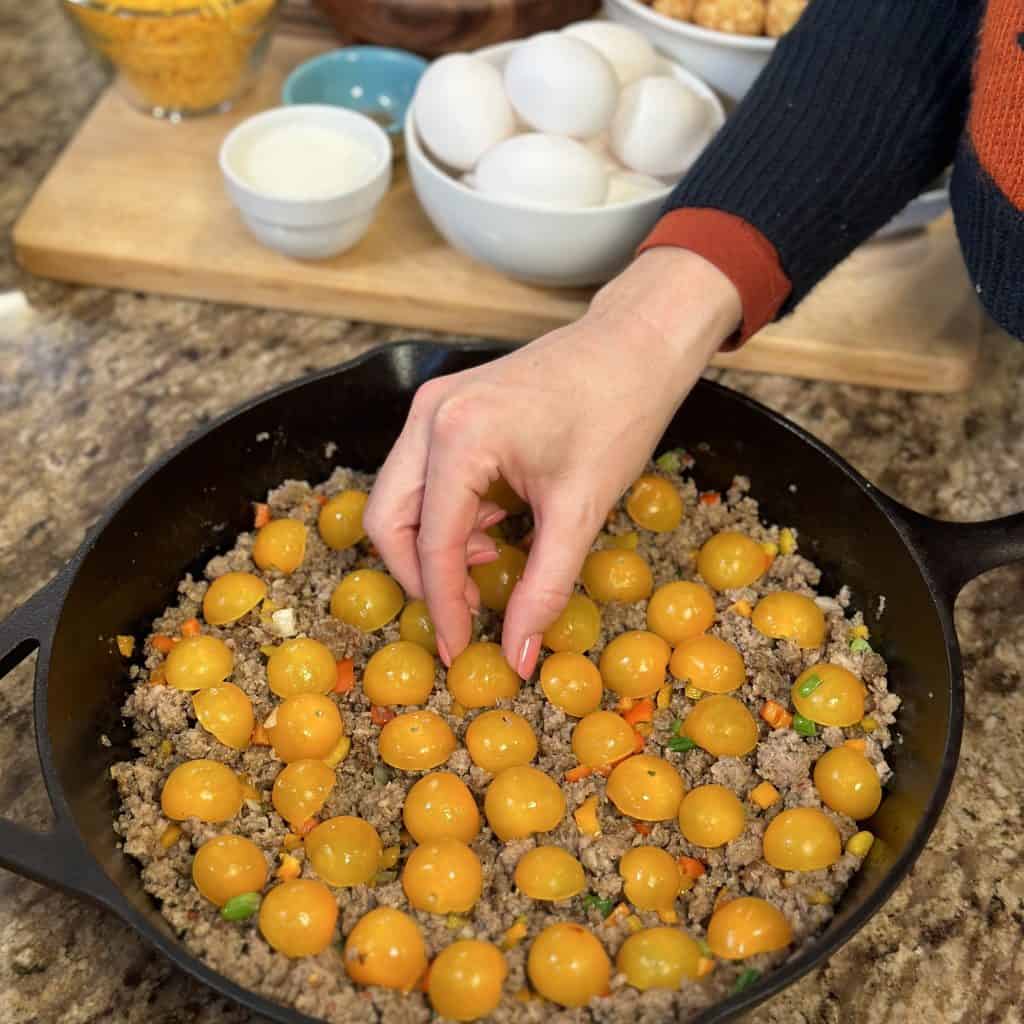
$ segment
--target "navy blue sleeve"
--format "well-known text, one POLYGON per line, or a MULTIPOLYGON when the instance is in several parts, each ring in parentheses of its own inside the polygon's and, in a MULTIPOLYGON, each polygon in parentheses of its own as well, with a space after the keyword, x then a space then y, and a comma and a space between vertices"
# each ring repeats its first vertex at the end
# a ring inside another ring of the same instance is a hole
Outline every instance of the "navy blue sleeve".
POLYGON ((766 69, 722 129, 670 196, 666 209, 711 208, 733 214, 757 229, 775 248, 792 289, 779 314, 789 312, 820 279, 916 196, 951 163, 966 119, 971 83, 971 69, 984 0, 813 0, 797 24, 779 43, 766 69))

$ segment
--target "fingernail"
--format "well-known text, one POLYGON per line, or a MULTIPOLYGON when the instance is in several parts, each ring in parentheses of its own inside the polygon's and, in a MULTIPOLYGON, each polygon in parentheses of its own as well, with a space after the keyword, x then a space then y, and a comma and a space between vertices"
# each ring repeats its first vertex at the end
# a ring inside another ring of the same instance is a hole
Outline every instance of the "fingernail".
POLYGON ((500 554, 495 550, 488 550, 474 553, 468 556, 467 563, 470 567, 487 564, 497 560, 500 554))
POLYGON ((497 509, 480 519, 479 529, 484 530, 499 523, 505 518, 506 514, 505 509, 497 509))
POLYGON ((532 675, 540 650, 541 634, 532 634, 524 643, 521 650, 517 666, 517 672, 522 679, 526 680, 532 675))
POLYGON ((440 635, 436 635, 436 641, 438 652, 442 661, 446 667, 451 667, 451 657, 447 646, 443 638, 440 635))

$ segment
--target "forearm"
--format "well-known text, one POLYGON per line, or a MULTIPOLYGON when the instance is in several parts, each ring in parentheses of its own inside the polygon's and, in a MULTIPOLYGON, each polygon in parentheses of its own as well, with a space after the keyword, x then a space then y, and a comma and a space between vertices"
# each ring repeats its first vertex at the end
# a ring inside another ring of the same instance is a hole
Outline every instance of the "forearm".
POLYGON ((813 0, 796 28, 780 41, 775 54, 754 88, 673 193, 659 228, 660 242, 671 241, 672 211, 702 209, 725 211, 753 226, 774 248, 791 289, 780 310, 790 310, 820 278, 887 221, 951 161, 965 120, 974 47, 982 5, 976 0, 966 2, 902 0, 813 0))
POLYGON ((635 345, 643 349, 645 356, 662 367, 665 380, 683 397, 712 356, 735 331, 742 316, 740 294, 728 278, 703 257, 684 249, 665 247, 643 253, 620 275, 597 293, 584 320, 596 323, 601 334, 613 345, 635 345))

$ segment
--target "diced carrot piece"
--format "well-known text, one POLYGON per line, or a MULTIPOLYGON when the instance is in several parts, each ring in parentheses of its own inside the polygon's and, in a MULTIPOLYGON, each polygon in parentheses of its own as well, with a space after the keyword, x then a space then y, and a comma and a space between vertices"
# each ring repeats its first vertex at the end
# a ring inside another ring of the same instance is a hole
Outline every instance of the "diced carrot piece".
POLYGON ((769 782, 763 781, 752 790, 749 795, 750 799, 758 806, 764 809, 774 805, 781 797, 781 795, 775 786, 769 782))
POLYGON ((275 873, 276 877, 282 880, 289 880, 298 878, 301 872, 301 865, 297 858, 288 853, 281 854, 281 864, 275 873))
POLYGON ((706 871, 705 865, 700 861, 695 858, 687 856, 681 856, 678 861, 685 874, 695 879, 704 875, 706 871))
POLYGON ((254 729, 250 741, 251 745, 258 746, 271 746, 270 738, 265 727, 261 724, 257 724, 254 729))
POLYGON ((866 740, 859 738, 853 738, 845 740, 844 745, 845 746, 860 752, 863 753, 866 751, 866 740))
POLYGON ((564 773, 564 777, 567 782, 576 782, 586 778, 593 774, 593 767, 583 765, 579 765, 574 768, 569 770, 564 773))
POLYGON ((177 824, 170 824, 162 833, 160 839, 160 845, 165 850, 170 849, 180 838, 182 834, 182 830, 177 824))
POLYGON ((386 724, 395 717, 395 712, 387 708, 375 705, 371 707, 371 720, 375 725, 382 726, 386 724))
POLYGON ((350 658, 346 658, 337 660, 337 667, 336 682, 332 692, 340 694, 346 694, 353 690, 355 683, 354 661, 350 658))
POLYGON ((644 723, 653 721, 654 711, 654 703, 647 698, 636 701, 630 709, 622 714, 625 721, 634 726, 640 723, 644 723))
POLYGON ((135 642, 134 637, 127 635, 116 635, 116 644, 120 654, 126 658, 130 658, 134 651, 135 642))
POLYGON ((601 835, 601 830, 597 815, 598 797, 592 794, 580 804, 573 813, 577 826, 582 833, 591 836, 601 835))
POLYGON ((712 971, 714 967, 714 960, 707 957, 702 957, 698 960, 697 971, 698 977, 704 977, 712 971))
POLYGON ((605 919, 604 924, 609 925, 613 924, 629 916, 630 914, 630 908, 626 903, 622 902, 617 905, 605 919))
POLYGON ((720 504, 721 500, 719 492, 714 491, 702 492, 699 497, 700 503, 708 506, 712 506, 720 504))
POLYGON ((148 681, 150 685, 163 685, 165 682, 165 667, 162 662, 151 671, 148 681))
POLYGON ((318 505, 323 506, 327 504, 328 500, 326 496, 322 495, 315 495, 315 500, 318 505))
POLYGON ((172 637, 164 635, 156 635, 151 638, 151 643, 154 648, 161 653, 166 654, 173 649, 175 642, 172 637))
POLYGON ((752 609, 750 605, 746 600, 741 599, 729 606, 728 610, 747 618, 750 618, 752 614, 752 609))
POLYGON ((254 528, 259 529, 268 524, 271 520, 269 505, 265 503, 254 503, 254 528))
POLYGON ((200 635, 201 627, 198 619, 193 617, 182 623, 181 630, 182 636, 187 637, 192 637, 200 635))
POLYGON ((760 716, 774 729, 787 728, 792 724, 793 716, 780 704, 773 700, 767 700, 762 706, 760 710, 760 716))
POLYGON ((520 943, 527 936, 527 925, 524 917, 520 917, 516 922, 505 931, 500 942, 500 948, 504 950, 510 950, 520 943))
POLYGON ((650 823, 639 821, 634 821, 633 826, 636 832, 641 835, 646 836, 651 834, 653 827, 650 823))

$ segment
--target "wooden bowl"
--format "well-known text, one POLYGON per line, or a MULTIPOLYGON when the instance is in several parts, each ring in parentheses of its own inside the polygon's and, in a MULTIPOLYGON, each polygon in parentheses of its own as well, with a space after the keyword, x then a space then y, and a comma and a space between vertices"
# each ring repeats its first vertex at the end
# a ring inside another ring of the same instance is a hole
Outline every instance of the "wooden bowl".
POLYGON ((454 51, 469 50, 530 35, 545 30, 559 29, 572 22, 592 16, 601 0, 316 0, 345 42, 364 42, 400 48, 431 57, 454 51))

